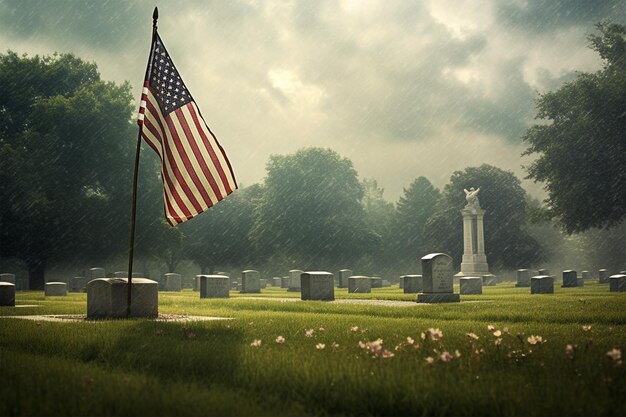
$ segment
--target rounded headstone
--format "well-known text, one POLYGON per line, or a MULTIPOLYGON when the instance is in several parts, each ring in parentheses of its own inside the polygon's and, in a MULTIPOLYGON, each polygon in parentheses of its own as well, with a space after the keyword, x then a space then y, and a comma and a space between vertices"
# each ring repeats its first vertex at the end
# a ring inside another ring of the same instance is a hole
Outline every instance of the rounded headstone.
POLYGON ((15 306, 15 294, 16 290, 15 288, 15 284, 8 282, 0 282, 0 306, 7 306, 11 307, 15 306))
POLYGON ((16 284, 16 278, 15 274, 9 273, 3 273, 1 274, 0 275, 0 282, 6 282, 14 284, 16 284))
POLYGON ((67 284, 63 282, 49 282, 45 284, 44 296, 67 296, 67 284))

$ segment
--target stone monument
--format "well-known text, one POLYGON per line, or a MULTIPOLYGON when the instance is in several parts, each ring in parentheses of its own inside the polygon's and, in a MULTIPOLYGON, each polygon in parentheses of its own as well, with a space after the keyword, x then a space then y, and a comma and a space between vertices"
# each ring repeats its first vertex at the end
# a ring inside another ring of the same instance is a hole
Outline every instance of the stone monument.
POLYGON ((0 284, 0 306, 7 306, 11 307, 15 306, 15 284, 8 282, 4 282, 3 280, 0 284))
POLYGON ((403 290, 405 294, 410 293, 416 294, 423 291, 423 279, 422 275, 405 275, 401 277, 401 282, 403 282, 403 290))
POLYGON ((305 272, 301 274, 301 300, 311 300, 332 301, 335 299, 334 294, 334 279, 333 274, 328 272, 315 271, 313 272, 305 272))
POLYGON ((607 269, 599 269, 598 273, 599 281, 600 284, 608 284, 609 282, 609 274, 607 269))
MULTIPOLYGON (((87 317, 91 319, 102 319, 123 318, 127 317, 127 300, 128 278, 100 278, 91 280, 87 285, 87 317)), ((154 318, 158 316, 158 285, 156 281, 143 278, 133 278, 131 286, 131 317, 145 317, 154 318)))
POLYGON ((200 298, 229 298, 230 280, 229 276, 219 275, 198 275, 199 284, 200 298))
POLYGON ((260 275, 258 271, 254 270, 245 270, 241 272, 241 293, 261 293, 260 275))
POLYGON ((477 295, 482 294, 483 281, 481 277, 462 277, 459 279, 460 285, 460 295, 477 295))
POLYGON ((539 275, 537 276, 531 277, 531 284, 530 286, 531 290, 531 294, 554 294, 554 277, 546 275, 539 275))
POLYGON ((348 278, 353 275, 353 271, 348 269, 343 269, 339 270, 339 275, 338 288, 347 288, 348 286, 348 278))
POLYGON ((626 290, 626 274, 617 274, 609 277, 609 291, 612 292, 625 292, 626 290))
POLYGON ((46 282, 44 289, 44 296, 67 296, 67 284, 64 282, 46 282))
MULTIPOLYGON (((176 273, 165 273, 164 275, 165 291, 169 291, 178 292, 182 291, 182 278, 180 274, 176 273)), ((133 279, 135 278, 133 275, 133 279)))
POLYGON ((484 210, 481 209, 477 195, 480 190, 472 188, 469 190, 464 189, 466 196, 467 204, 461 211, 463 219, 464 245, 464 252, 461 265, 461 271, 455 276, 480 276, 489 274, 489 269, 486 257, 484 243, 484 231, 483 226, 484 210))
POLYGON ((289 273, 289 284, 288 291, 291 292, 297 292, 301 291, 301 274, 304 272, 301 270, 290 270, 289 273))
POLYGON ((435 303, 460 302, 460 298, 459 294, 453 292, 453 280, 452 259, 449 255, 441 253, 432 253, 421 258, 422 265, 423 285, 423 292, 418 294, 417 299, 417 303, 435 303))
POLYGON ((516 287, 530 287, 530 271, 527 269, 518 269, 516 272, 516 287))
POLYGON ((348 293, 371 293, 371 281, 370 277, 362 276, 352 276, 348 278, 348 293))
POLYGON ((577 272, 574 270, 566 270, 562 272, 562 283, 561 287, 564 288, 574 287, 578 287, 577 272))

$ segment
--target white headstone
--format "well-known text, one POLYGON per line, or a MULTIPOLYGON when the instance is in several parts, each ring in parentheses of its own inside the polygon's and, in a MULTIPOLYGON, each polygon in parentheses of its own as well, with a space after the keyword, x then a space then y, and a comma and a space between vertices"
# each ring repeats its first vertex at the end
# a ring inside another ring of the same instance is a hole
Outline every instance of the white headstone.
POLYGON ((176 273, 166 273, 164 275, 165 291, 179 292, 182 291, 182 278, 180 274, 176 273))
POLYGON ((483 284, 483 286, 496 286, 497 284, 497 278, 495 275, 491 274, 487 274, 482 276, 483 284))
POLYGON ((281 285, 282 279, 279 277, 273 277, 272 280, 272 285, 275 287, 281 287, 281 285))
POLYGON ((554 294, 554 277, 546 275, 540 275, 538 276, 531 277, 531 294, 554 294))
POLYGON ((582 271, 581 274, 582 279, 586 281, 591 280, 591 276, 590 272, 585 270, 586 271, 582 271))
POLYGON ((577 271, 573 270, 566 270, 562 272, 562 286, 563 288, 567 288, 578 287, 577 271))
POLYGON ((11 307, 15 306, 15 284, 8 282, 4 282, 3 280, 0 284, 0 306, 7 306, 11 307))
POLYGON ((260 279, 260 275, 258 271, 254 270, 246 270, 241 272, 241 293, 260 293, 261 291, 260 279))
POLYGON ((371 277, 371 288, 382 288, 382 281, 383 281, 381 277, 371 277))
POLYGON ((72 277, 70 281, 70 292, 85 292, 86 290, 87 283, 88 281, 86 277, 72 277))
POLYGON ((45 284, 44 295, 47 296, 67 296, 67 284, 64 282, 48 282, 45 284))
POLYGON ((518 269, 516 272, 516 287, 530 287, 530 276, 531 278, 530 271, 527 269, 518 269))
POLYGON ((371 293, 371 281, 370 277, 362 276, 352 276, 348 278, 348 293, 371 293))
MULTIPOLYGON (((98 278, 90 281, 87 285, 87 314, 88 318, 96 319, 109 318, 122 318, 127 317, 127 300, 128 278, 98 278)), ((158 316, 158 285, 156 281, 143 278, 137 278, 132 280, 131 289, 131 317, 149 317, 153 318, 158 316)))
POLYGON ((626 290, 626 274, 616 274, 618 275, 613 275, 609 277, 609 291, 612 292, 625 292, 626 290))
POLYGON ((348 278, 353 275, 353 271, 348 269, 341 269, 338 276, 339 278, 338 288, 347 288, 348 286, 348 278))
POLYGON ((401 277, 401 281, 403 284, 403 289, 405 294, 409 293, 413 293, 415 294, 419 293, 423 291, 423 279, 422 275, 405 275, 401 277))
POLYGON ((460 298, 459 294, 453 292, 453 270, 452 259, 449 255, 441 253, 432 253, 421 258, 422 265, 423 285, 423 292, 418 294, 417 299, 417 303, 432 303, 459 302, 460 298))
POLYGON ((217 275, 198 275, 199 282, 200 298, 229 298, 230 280, 229 276, 217 275))
POLYGON ((301 270, 290 270, 289 273, 289 286, 288 291, 293 292, 297 292, 301 290, 301 274, 304 272, 301 270))
POLYGON ((281 277, 281 283, 280 287, 283 288, 289 288, 289 283, 290 279, 287 275, 286 277, 281 277))
POLYGON ((602 284, 608 284, 609 282, 609 274, 607 270, 608 269, 601 269, 598 271, 599 283, 602 284))
POLYGON ((301 273, 301 300, 311 300, 332 301, 335 299, 334 294, 334 278, 332 273, 319 271, 309 271, 301 273))
POLYGON ((482 294, 482 290, 483 282, 482 277, 462 277, 459 279, 460 287, 460 295, 477 295, 482 294))

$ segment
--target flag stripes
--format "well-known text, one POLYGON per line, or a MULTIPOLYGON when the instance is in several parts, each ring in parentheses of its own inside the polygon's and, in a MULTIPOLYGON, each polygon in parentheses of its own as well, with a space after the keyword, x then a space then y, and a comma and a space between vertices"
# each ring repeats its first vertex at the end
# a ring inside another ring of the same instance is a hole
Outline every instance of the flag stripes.
POLYGON ((164 188, 165 211, 168 222, 172 225, 181 223, 204 211, 223 199, 237 188, 236 181, 227 158, 222 148, 200 115, 195 102, 191 101, 164 115, 152 88, 148 86, 142 95, 139 122, 142 127, 142 137, 146 142, 158 155, 162 162, 161 172, 164 188))

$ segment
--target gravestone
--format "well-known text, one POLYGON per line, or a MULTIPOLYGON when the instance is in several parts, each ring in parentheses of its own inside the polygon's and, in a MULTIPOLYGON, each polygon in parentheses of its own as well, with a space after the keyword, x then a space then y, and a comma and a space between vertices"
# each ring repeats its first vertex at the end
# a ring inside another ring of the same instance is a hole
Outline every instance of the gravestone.
POLYGON ((598 271, 599 283, 602 284, 608 284, 609 282, 609 274, 607 269, 601 269, 598 271))
POLYGON ((93 279, 101 278, 105 278, 106 276, 104 268, 96 267, 92 268, 90 268, 86 273, 85 275, 88 280, 88 282, 92 280, 93 279))
POLYGON ((577 277, 577 286, 580 287, 584 287, 584 279, 581 277, 577 277))
POLYGON ((279 277, 273 277, 272 280, 272 285, 275 287, 281 287, 281 285, 282 279, 279 277))
MULTIPOLYGON (((91 319, 118 318, 123 318, 127 317, 127 300, 128 278, 98 278, 90 281, 87 285, 87 317, 91 319)), ((137 278, 132 280, 131 287, 131 312, 130 317, 141 317, 154 318, 158 316, 158 285, 156 281, 151 280, 144 278, 137 278)))
POLYGON ((44 296, 67 296, 67 284, 64 282, 46 282, 44 289, 44 296))
POLYGON ((383 280, 382 283, 382 287, 390 287, 391 285, 390 281, 386 280, 383 280))
POLYGON ((453 278, 452 259, 449 255, 441 253, 432 253, 421 258, 422 265, 423 285, 423 292, 418 294, 417 299, 417 303, 437 303, 460 302, 460 298, 459 294, 453 292, 453 278))
POLYGON ((462 277, 459 279, 460 287, 460 295, 477 295, 482 294, 483 281, 482 277, 462 277))
POLYGON ((195 291, 200 291, 200 279, 201 275, 195 275, 193 279, 193 286, 192 290, 195 291))
MULTIPOLYGON (((127 278, 128 276, 128 271, 117 271, 113 273, 113 277, 118 278, 127 278)), ((144 274, 140 272, 133 272, 132 275, 133 278, 143 278, 143 276, 144 274)), ((96 278, 101 278, 99 277, 98 277, 96 278)))
POLYGON ((566 288, 578 287, 578 283, 577 272, 574 270, 566 270, 562 272, 562 278, 563 282, 561 287, 566 288))
POLYGON ((180 274, 176 273, 165 273, 164 276, 164 287, 165 291, 178 292, 182 291, 182 278, 180 274))
POLYGON ((549 276, 549 270, 547 269, 539 269, 538 272, 537 276, 549 276))
POLYGON ((341 269, 338 276, 339 278, 338 288, 348 288, 348 278, 353 275, 353 271, 348 269, 341 269))
POLYGON ((311 300, 332 301, 335 299, 334 294, 334 277, 332 273, 319 271, 315 271, 311 272, 305 272, 301 274, 301 300, 311 300))
POLYGON ((73 277, 72 279, 71 277, 69 288, 70 288, 70 292, 85 292, 86 290, 87 283, 88 281, 86 277, 73 277))
POLYGON ((301 274, 304 272, 300 270, 290 270, 289 273, 289 286, 288 291, 291 292, 297 292, 301 291, 301 274))
POLYGON ((348 278, 348 293, 371 293, 371 281, 370 277, 362 276, 352 276, 348 278))
POLYGON ((4 282, 11 283, 15 285, 16 283, 16 278, 15 274, 9 273, 4 273, 0 274, 0 282, 4 282))
POLYGON ((423 279, 422 275, 405 275, 401 277, 403 284, 403 290, 405 294, 410 293, 418 294, 423 291, 423 279))
POLYGON ((280 287, 283 288, 289 288, 289 283, 290 279, 287 275, 287 277, 281 277, 281 283, 280 287))
POLYGON ((546 275, 540 275, 538 276, 531 277, 531 294, 554 294, 554 277, 546 275))
POLYGON ((371 282, 371 288, 382 288, 382 278, 378 277, 372 277, 370 278, 371 282))
POLYGON ((531 284, 530 279, 530 271, 527 269, 518 269, 516 272, 516 287, 530 287, 531 284))
POLYGON ((404 278, 406 275, 402 276, 400 276, 399 279, 399 288, 402 289, 404 288, 404 278))
POLYGON ((254 270, 244 270, 241 274, 241 293, 260 293, 261 291, 260 279, 260 275, 258 271, 254 270))
POLYGON ((581 276, 584 281, 587 281, 591 280, 591 276, 590 272, 585 270, 581 272, 581 276))
POLYGON ((229 276, 219 275, 198 275, 199 283, 200 298, 229 298, 230 280, 229 276))
POLYGON ((487 274, 482 276, 482 281, 483 286, 496 286, 497 284, 497 278, 495 275, 491 274, 487 274))
POLYGON ((15 288, 15 284, 8 282, 0 281, 0 306, 6 306, 11 307, 15 306, 15 294, 16 290, 15 288))
POLYGON ((259 280, 260 284, 260 289, 265 289, 267 286, 267 281, 269 280, 265 279, 261 279, 259 280))
POLYGON ((609 291, 612 292, 625 292, 626 290, 626 274, 616 274, 618 275, 613 275, 609 277, 609 291))

